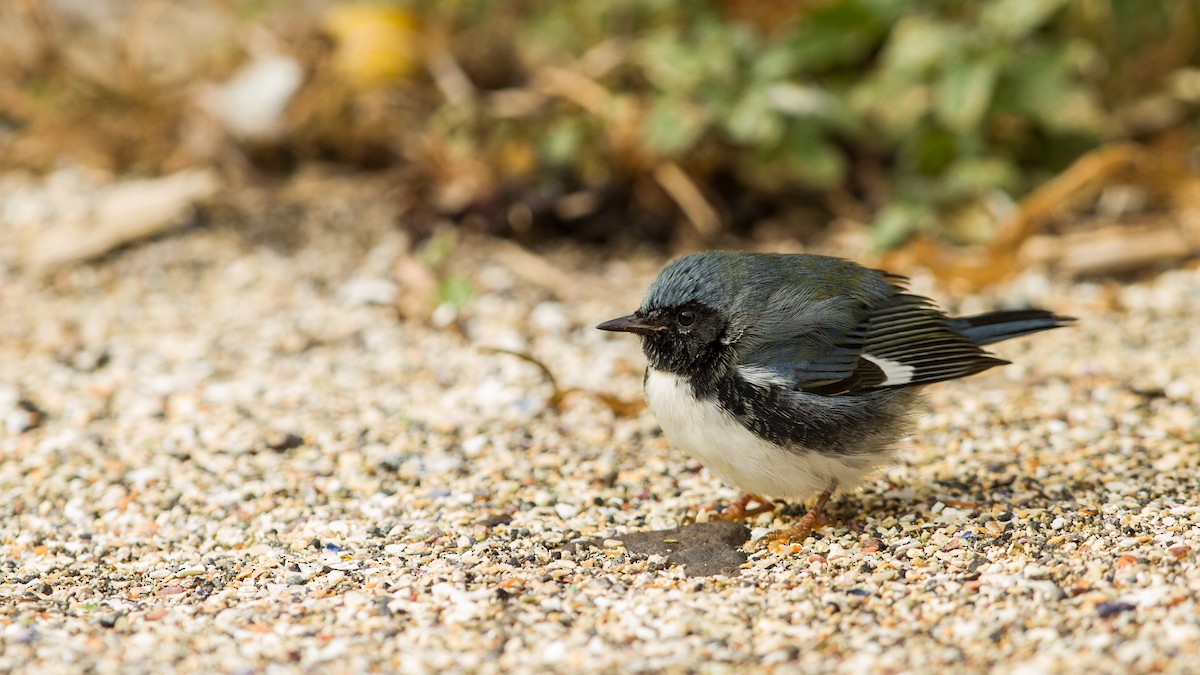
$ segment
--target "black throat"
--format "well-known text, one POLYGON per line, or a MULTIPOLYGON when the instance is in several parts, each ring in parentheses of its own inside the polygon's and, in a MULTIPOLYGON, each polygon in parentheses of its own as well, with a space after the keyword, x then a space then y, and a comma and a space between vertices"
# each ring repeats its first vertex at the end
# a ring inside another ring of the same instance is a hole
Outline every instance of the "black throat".
POLYGON ((686 344, 676 336, 664 334, 646 336, 643 341, 643 349, 651 368, 681 376, 688 380, 698 398, 710 398, 721 380, 733 376, 732 362, 733 348, 718 341, 705 344, 686 344))

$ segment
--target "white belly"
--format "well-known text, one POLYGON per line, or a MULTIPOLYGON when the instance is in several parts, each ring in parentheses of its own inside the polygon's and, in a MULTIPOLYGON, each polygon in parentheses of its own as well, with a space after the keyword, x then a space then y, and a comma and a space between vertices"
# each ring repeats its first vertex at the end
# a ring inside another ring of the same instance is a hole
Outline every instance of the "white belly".
POLYGON ((671 442, 698 460, 724 481, 747 493, 784 499, 802 500, 819 493, 835 484, 843 489, 851 489, 861 484, 865 475, 889 457, 840 457, 782 448, 757 436, 714 402, 696 399, 686 379, 676 375, 651 369, 644 384, 648 404, 671 442))

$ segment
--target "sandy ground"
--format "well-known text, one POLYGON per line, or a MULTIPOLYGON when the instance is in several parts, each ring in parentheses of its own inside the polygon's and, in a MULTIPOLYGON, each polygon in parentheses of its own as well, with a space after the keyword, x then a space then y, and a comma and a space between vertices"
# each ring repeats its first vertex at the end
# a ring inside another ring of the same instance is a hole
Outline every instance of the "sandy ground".
MULTIPOLYGON (((662 260, 649 255, 614 261, 569 248, 548 254, 542 270, 485 240, 453 243, 444 270, 471 283, 466 305, 438 309, 431 321, 398 320, 390 271, 405 243, 385 216, 352 194, 300 213, 278 208, 248 222, 225 218, 39 279, 0 266, 0 671, 38 672, 534 671, 609 672, 798 668, 813 671, 1194 672, 1200 657, 1200 439, 1195 411, 1200 400, 1200 270, 1176 270, 1139 281, 1071 284, 1030 273, 980 296, 961 299, 917 273, 913 286, 964 312, 1033 302, 1082 319, 1076 326, 996 347, 1014 365, 929 389, 927 409, 901 463, 832 505, 833 522, 793 552, 752 551, 745 565, 721 576, 686 576, 688 568, 632 554, 620 540, 629 533, 678 525, 737 496, 662 438, 650 413, 621 414, 589 391, 636 402, 643 362, 635 340, 593 330, 594 323, 631 311, 662 260), (581 388, 556 410, 546 404, 553 390, 537 367, 494 347, 532 353, 567 387, 581 388)), ((755 535, 788 523, 802 508, 797 504, 752 523, 755 535)))

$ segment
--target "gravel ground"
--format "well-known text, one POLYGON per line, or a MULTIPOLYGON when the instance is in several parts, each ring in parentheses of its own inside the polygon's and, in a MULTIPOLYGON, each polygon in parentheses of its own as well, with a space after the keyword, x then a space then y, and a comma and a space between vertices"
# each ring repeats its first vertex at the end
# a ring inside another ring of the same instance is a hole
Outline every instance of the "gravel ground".
MULTIPOLYGON (((1016 364, 928 390, 928 408, 901 464, 830 506, 834 521, 792 552, 755 551, 729 574, 693 576, 661 555, 637 556, 621 543, 627 533, 680 526, 737 495, 663 440, 649 412, 630 413, 594 394, 639 401, 642 360, 636 341, 591 328, 634 307, 662 259, 599 260, 595 253, 565 249, 547 255, 544 270, 485 240, 454 244, 446 269, 472 281, 474 296, 460 311, 444 305, 427 321, 397 321, 391 270, 405 240, 351 192, 303 213, 266 209, 261 222, 214 222, 37 280, 0 264, 0 672, 527 671, 614 672, 801 668, 805 671, 1195 672, 1200 656, 1200 433, 1197 426, 1200 270, 1177 270, 1139 281, 1068 284, 1031 273, 965 301, 918 274, 912 285, 962 312, 1032 302, 1082 318, 1077 326, 1001 345, 996 351, 1016 364), (552 388, 536 366, 492 347, 535 354, 573 394, 551 408, 552 388), (580 269, 564 286, 553 271, 580 269)), ((794 505, 750 524, 758 535, 803 511, 794 505)))

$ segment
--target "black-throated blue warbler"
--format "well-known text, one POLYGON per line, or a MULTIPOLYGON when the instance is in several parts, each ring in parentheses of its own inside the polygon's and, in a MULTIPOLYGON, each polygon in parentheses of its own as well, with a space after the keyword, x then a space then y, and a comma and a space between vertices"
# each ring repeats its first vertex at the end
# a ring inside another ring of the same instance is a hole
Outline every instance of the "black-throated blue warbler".
POLYGON ((636 313, 599 324, 598 329, 639 334, 649 363, 644 382, 645 397, 670 441, 706 465, 715 475, 745 492, 725 514, 733 519, 773 509, 765 497, 802 500, 818 494, 817 503, 795 526, 770 537, 804 540, 818 523, 821 509, 835 491, 857 488, 872 471, 895 460, 896 443, 910 431, 920 385, 968 376, 1007 362, 982 350, 984 345, 1060 326, 1073 320, 1041 309, 999 311, 961 318, 949 318, 927 298, 907 292, 904 278, 834 257, 800 254, 760 254, 724 251, 689 254, 672 262, 656 276, 636 313))

